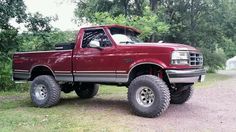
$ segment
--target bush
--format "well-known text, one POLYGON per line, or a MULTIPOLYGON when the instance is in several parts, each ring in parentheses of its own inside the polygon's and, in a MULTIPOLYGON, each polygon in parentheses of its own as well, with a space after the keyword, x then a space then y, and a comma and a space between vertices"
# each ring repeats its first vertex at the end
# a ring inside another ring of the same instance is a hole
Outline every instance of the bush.
POLYGON ((12 62, 10 58, 5 56, 2 54, 1 53, 0 60, 1 60, 0 67, 1 71, 0 69, 0 91, 24 91, 28 90, 28 84, 15 84, 14 80, 13 82, 12 79, 12 62))
POLYGON ((216 71, 224 68, 225 66, 226 59, 226 55, 224 54, 223 50, 219 49, 218 50, 214 52, 210 52, 210 51, 206 49, 202 49, 201 51, 202 51, 204 59, 204 66, 207 70, 207 72, 212 73, 216 72, 216 71))

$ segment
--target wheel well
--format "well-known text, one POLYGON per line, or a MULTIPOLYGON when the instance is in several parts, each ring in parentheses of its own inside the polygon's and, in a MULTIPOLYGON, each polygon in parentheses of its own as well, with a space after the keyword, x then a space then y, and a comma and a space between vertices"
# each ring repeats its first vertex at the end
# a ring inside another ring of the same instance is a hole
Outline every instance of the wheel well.
POLYGON ((160 78, 164 77, 162 75, 162 68, 160 66, 153 64, 141 64, 143 65, 139 65, 133 68, 130 73, 129 75, 129 79, 128 83, 130 83, 132 80, 141 75, 151 75, 160 76, 160 78))
POLYGON ((36 77, 40 75, 50 75, 54 77, 54 76, 52 72, 48 67, 44 66, 36 66, 38 67, 34 67, 31 72, 31 76, 29 80, 31 81, 36 77))

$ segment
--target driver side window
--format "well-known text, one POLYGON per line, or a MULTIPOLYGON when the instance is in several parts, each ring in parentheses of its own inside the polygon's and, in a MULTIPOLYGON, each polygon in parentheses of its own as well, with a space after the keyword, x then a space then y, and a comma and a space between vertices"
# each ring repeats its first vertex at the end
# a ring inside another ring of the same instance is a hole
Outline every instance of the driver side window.
POLYGON ((111 47, 112 45, 112 44, 105 33, 102 29, 97 29, 95 30, 89 30, 85 31, 82 43, 82 48, 92 48, 89 45, 91 41, 95 41, 99 42, 101 48, 102 47, 111 47))

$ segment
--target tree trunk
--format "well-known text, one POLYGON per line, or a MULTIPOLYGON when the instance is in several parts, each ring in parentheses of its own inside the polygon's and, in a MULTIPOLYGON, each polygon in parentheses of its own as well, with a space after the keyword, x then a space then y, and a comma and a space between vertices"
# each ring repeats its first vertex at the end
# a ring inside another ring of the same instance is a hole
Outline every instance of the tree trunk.
POLYGON ((151 9, 153 12, 157 12, 158 1, 161 1, 159 0, 150 0, 150 5, 151 9))
POLYGON ((137 10, 137 14, 140 15, 142 15, 142 5, 141 0, 135 0, 135 5, 137 10))

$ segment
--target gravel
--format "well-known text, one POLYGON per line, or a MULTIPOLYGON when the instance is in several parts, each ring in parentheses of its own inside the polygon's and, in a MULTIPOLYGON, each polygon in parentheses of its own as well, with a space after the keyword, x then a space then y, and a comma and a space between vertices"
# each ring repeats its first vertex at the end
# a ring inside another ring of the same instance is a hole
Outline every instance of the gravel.
POLYGON ((182 105, 171 105, 168 109, 164 114, 157 118, 150 119, 146 118, 136 117, 131 121, 130 119, 131 126, 132 124, 135 131, 142 131, 146 130, 151 131, 182 131, 180 132, 189 131, 213 131, 236 132, 236 71, 231 71, 229 72, 220 72, 220 74, 226 74, 231 76, 231 78, 225 81, 216 82, 216 83, 206 88, 195 89, 192 97, 189 101, 182 105))

